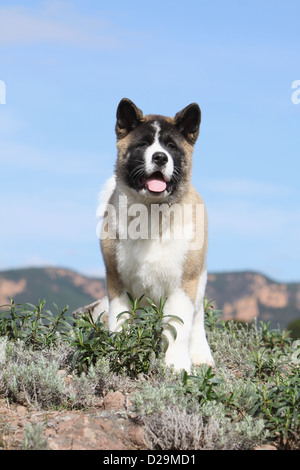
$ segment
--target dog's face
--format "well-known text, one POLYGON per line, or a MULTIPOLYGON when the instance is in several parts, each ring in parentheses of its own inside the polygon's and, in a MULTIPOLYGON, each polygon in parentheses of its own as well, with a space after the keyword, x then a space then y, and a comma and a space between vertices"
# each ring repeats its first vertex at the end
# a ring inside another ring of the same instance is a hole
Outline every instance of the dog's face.
POLYGON ((198 137, 201 118, 201 112, 199 106, 194 103, 186 107, 173 118, 156 115, 143 116, 142 112, 129 100, 125 98, 118 104, 116 130, 117 137, 118 159, 116 169, 116 173, 118 180, 131 190, 137 192, 143 197, 159 200, 175 200, 184 189, 185 184, 190 180, 192 164, 192 157, 193 147, 198 137))

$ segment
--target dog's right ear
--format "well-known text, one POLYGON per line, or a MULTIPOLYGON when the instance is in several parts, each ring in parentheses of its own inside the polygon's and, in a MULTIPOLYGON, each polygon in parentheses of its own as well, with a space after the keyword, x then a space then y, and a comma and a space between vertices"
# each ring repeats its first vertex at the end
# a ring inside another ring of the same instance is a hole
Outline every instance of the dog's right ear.
POLYGON ((199 130, 201 119, 201 111, 199 105, 196 103, 192 103, 179 112, 175 116, 175 123, 178 129, 193 146, 196 141, 199 134, 199 130))
POLYGON ((136 127, 140 124, 143 118, 143 114, 141 110, 130 100, 124 97, 120 102, 117 109, 117 120, 115 128, 118 140, 124 137, 136 127))

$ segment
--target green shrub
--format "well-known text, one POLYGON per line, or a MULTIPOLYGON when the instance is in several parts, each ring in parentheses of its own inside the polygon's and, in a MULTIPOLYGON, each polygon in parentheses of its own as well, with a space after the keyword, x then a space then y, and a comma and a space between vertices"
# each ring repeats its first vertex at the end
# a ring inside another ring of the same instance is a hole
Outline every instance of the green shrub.
POLYGON ((78 365, 80 371, 87 369, 90 364, 95 364, 100 357, 109 357, 111 370, 114 372, 119 373, 125 370, 130 376, 134 377, 140 374, 149 374, 154 358, 159 355, 161 351, 165 351, 168 346, 167 338, 164 334, 164 330, 169 329, 176 339, 176 331, 174 327, 165 320, 170 318, 182 322, 179 317, 168 315, 164 315, 163 310, 165 301, 161 301, 158 307, 149 299, 147 299, 148 307, 141 307, 140 303, 142 299, 134 299, 128 294, 131 310, 119 313, 118 318, 125 317, 121 331, 113 333, 108 331, 106 326, 101 320, 103 315, 100 315, 95 322, 90 312, 77 321, 76 338, 71 345, 77 349, 72 360, 74 366, 78 365))
MULTIPOLYGON (((141 299, 134 299, 129 295, 131 311, 119 313, 124 319, 122 330, 117 333, 108 332, 101 315, 95 322, 90 314, 84 315, 71 326, 65 318, 67 307, 55 315, 45 308, 45 300, 35 307, 31 304, 5 306, 0 315, 0 394, 11 400, 43 408, 80 408, 92 405, 96 394, 102 394, 111 389, 135 392, 131 398, 135 412, 145 425, 150 447, 157 449, 248 449, 266 442, 275 442, 280 449, 299 449, 300 421, 300 340, 293 341, 288 332, 270 329, 269 324, 260 323, 244 324, 237 322, 226 322, 221 319, 221 312, 214 309, 212 302, 205 301, 205 327, 216 364, 215 370, 205 365, 194 367, 191 373, 184 371, 177 373, 164 363, 164 352, 168 346, 164 333, 168 327, 176 339, 176 330, 168 322, 171 318, 164 315, 164 300, 157 306, 148 298, 146 307, 141 307, 141 299), (64 380, 67 373, 70 380, 64 380)), ((29 429, 25 447, 32 448, 36 432, 29 429)), ((44 446, 43 439, 39 445, 44 446)))
POLYGON ((300 318, 297 318, 289 323, 287 326, 288 330, 290 330, 290 334, 291 338, 295 339, 300 339, 300 318))
POLYGON ((22 448, 24 450, 49 450, 49 448, 46 440, 44 439, 43 434, 44 431, 42 423, 32 424, 30 423, 25 426, 22 448))
POLYGON ((56 315, 47 309, 45 309, 46 300, 40 301, 37 306, 27 303, 26 305, 16 304, 11 299, 11 304, 1 306, 0 319, 0 336, 6 336, 10 339, 14 340, 19 339, 23 341, 26 345, 36 349, 42 349, 56 343, 61 334, 66 334, 71 328, 70 322, 66 320, 67 305, 61 312, 56 304, 53 304, 57 311, 56 315))
MULTIPOLYGON (((38 360, 31 355, 28 351, 23 350, 22 361, 12 363, 8 360, 0 372, 0 390, 2 394, 16 402, 30 404, 39 408, 46 407, 50 404, 51 407, 60 406, 65 399, 64 388, 64 383, 62 378, 58 373, 57 363, 48 361, 41 355, 38 360)), ((9 349, 18 348, 18 346, 9 345, 9 349)), ((19 349, 23 349, 20 344, 19 349)))

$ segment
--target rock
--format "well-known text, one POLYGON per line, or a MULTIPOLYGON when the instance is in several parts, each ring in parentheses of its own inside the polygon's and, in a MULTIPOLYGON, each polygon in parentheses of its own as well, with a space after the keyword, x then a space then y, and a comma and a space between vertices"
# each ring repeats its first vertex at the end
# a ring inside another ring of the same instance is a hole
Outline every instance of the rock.
MULTIPOLYGON (((47 443, 51 450, 126 450, 126 447, 120 438, 113 433, 108 433, 105 424, 105 420, 99 417, 94 417, 89 415, 80 414, 76 415, 69 415, 68 418, 61 421, 56 425, 55 430, 47 430, 48 438, 47 443)), ((116 429, 116 435, 118 432, 117 427, 116 429)))
POLYGON ((21 405, 17 405, 16 410, 16 411, 19 415, 23 415, 27 413, 28 411, 28 410, 25 406, 21 405))
POLYGON ((15 404, 10 404, 5 400, 0 400, 0 447, 6 450, 21 450, 23 445, 24 431, 27 424, 34 426, 42 423, 43 433, 42 437, 47 443, 48 448, 54 450, 142 450, 148 449, 144 436, 143 426, 130 419, 125 410, 125 396, 120 392, 111 392, 106 396, 109 406, 121 407, 122 413, 117 409, 105 410, 99 406, 94 407, 84 410, 66 410, 62 411, 44 410, 37 410, 33 408, 15 404))
POLYGON ((125 396, 120 391, 117 391, 113 392, 108 392, 106 396, 104 397, 103 401, 103 405, 104 409, 109 410, 124 410, 125 408, 125 396))
POLYGON ((145 440, 144 429, 141 425, 138 425, 134 423, 131 423, 128 427, 128 436, 127 434, 129 445, 135 444, 133 445, 138 449, 149 449, 145 440))
POLYGON ((255 447, 254 450, 277 450, 276 446, 275 446, 271 444, 266 444, 264 445, 255 447))
POLYGON ((107 296, 103 296, 103 297, 88 305, 81 307, 71 313, 75 319, 77 319, 84 314, 88 313, 88 311, 90 311, 94 320, 95 321, 101 313, 105 312, 103 316, 102 317, 102 321, 107 324, 107 314, 109 306, 108 298, 107 296))
POLYGON ((112 414, 109 419, 103 418, 100 413, 94 416, 90 413, 78 412, 66 412, 65 416, 58 416, 50 423, 50 427, 46 428, 45 435, 49 448, 53 450, 147 450, 147 445, 144 438, 144 432, 142 426, 136 424, 127 419, 121 419, 112 414))

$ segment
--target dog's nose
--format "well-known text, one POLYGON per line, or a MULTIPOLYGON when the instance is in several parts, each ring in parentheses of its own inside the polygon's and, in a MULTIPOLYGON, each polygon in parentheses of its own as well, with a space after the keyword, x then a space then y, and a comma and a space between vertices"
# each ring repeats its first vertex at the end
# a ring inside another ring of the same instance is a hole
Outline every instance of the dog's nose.
POLYGON ((152 157, 152 161, 158 165, 159 166, 163 166, 167 163, 168 159, 168 157, 165 153, 161 152, 155 152, 152 157))

